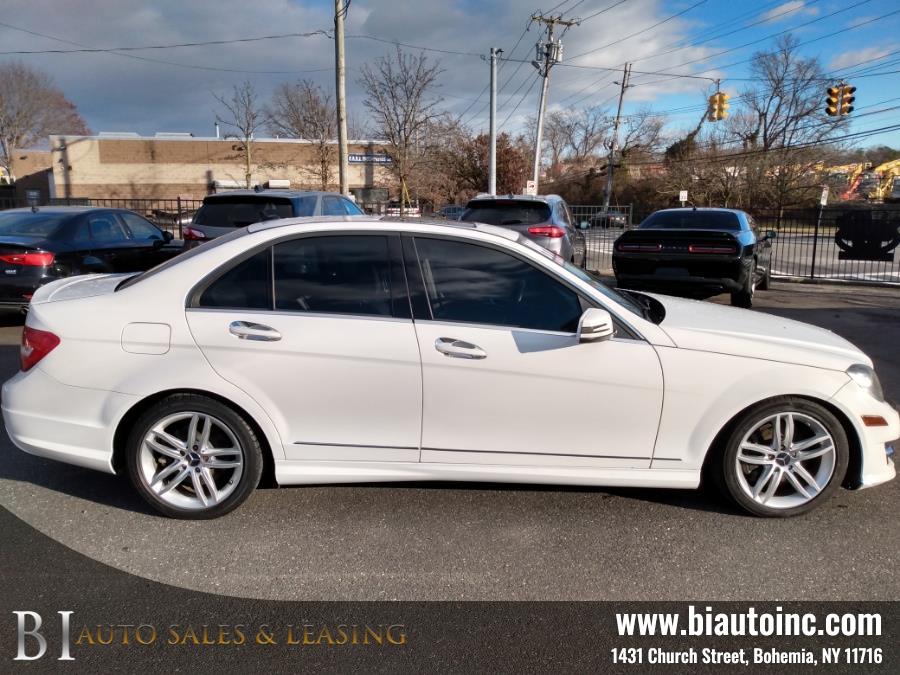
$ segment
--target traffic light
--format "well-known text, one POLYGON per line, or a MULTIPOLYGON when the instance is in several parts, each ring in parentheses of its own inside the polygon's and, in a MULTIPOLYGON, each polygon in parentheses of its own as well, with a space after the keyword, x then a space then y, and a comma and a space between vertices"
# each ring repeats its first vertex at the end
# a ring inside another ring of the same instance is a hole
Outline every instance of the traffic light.
POLYGON ((826 114, 829 116, 839 116, 840 112, 841 86, 831 86, 826 91, 827 95, 826 102, 826 114))
POLYGON ((842 82, 838 85, 829 87, 826 91, 827 94, 825 111, 828 116, 835 116, 839 117, 845 115, 850 114, 854 109, 852 104, 855 100, 854 94, 857 88, 842 82))
POLYGON ((853 103, 856 97, 852 95, 857 91, 855 86, 844 85, 842 88, 842 92, 840 110, 840 115, 845 115, 849 114, 854 110, 853 103))
POLYGON ((729 97, 723 92, 717 92, 709 97, 708 120, 714 122, 727 118, 729 105, 728 101, 729 97))

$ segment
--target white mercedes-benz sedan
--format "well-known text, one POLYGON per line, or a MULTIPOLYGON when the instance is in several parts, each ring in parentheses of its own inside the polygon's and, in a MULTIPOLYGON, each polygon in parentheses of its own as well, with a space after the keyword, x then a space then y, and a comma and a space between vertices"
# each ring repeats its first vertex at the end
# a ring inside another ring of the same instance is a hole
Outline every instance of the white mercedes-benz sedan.
POLYGON ((681 299, 611 290, 588 274, 509 230, 475 224, 318 218, 259 223, 215 240, 139 275, 90 275, 55 281, 36 291, 21 341, 21 371, 2 386, 2 409, 7 431, 15 444, 25 452, 107 472, 128 474, 136 490, 163 515, 207 519, 227 513, 245 500, 265 474, 281 485, 420 480, 449 480, 694 489, 707 477, 745 510, 764 517, 800 514, 823 502, 840 487, 871 487, 895 477, 890 441, 900 436, 899 413, 885 401, 870 359, 850 343, 827 330, 760 313, 681 299))

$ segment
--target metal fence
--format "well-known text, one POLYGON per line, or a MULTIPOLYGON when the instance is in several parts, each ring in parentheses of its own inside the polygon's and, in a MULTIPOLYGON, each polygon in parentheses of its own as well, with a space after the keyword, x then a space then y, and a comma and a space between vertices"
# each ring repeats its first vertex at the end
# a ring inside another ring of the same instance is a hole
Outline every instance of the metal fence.
MULTIPOLYGON (((870 282, 881 284, 900 284, 900 207, 893 205, 838 205, 821 209, 755 209, 750 211, 762 233, 773 232, 773 275, 777 277, 870 282)), ((612 273, 612 253, 615 240, 632 224, 630 216, 628 223, 614 222, 591 226, 583 230, 586 269, 605 274, 612 273)), ((570 206, 573 214, 601 213, 602 206, 570 206)), ((640 222, 641 218, 634 218, 634 225, 640 222)), ((576 223, 585 221, 576 216, 576 223)))
MULTIPOLYGON (((161 229, 171 232, 180 239, 183 226, 189 224, 195 212, 202 204, 202 200, 170 199, 107 198, 51 198, 42 202, 39 206, 88 206, 102 208, 118 208, 131 210, 151 220, 161 229)), ((0 210, 32 206, 32 203, 22 198, 0 197, 0 210)))

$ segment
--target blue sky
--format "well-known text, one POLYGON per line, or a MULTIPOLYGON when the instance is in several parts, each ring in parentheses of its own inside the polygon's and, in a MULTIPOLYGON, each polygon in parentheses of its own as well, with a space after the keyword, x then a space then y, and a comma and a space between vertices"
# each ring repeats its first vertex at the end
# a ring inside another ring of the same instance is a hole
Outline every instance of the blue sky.
MULTIPOLYGON (((876 18, 900 9, 897 0, 704 0, 544 0, 352 0, 347 21, 348 36, 372 36, 389 43, 358 37, 347 37, 349 114, 363 117, 361 89, 356 81, 360 65, 391 51, 390 41, 466 54, 426 52, 443 66, 438 92, 446 109, 459 113, 476 129, 486 126, 486 96, 479 98, 487 83, 488 66, 479 56, 493 46, 503 48, 508 58, 531 61, 540 30, 535 26, 525 31, 531 13, 540 10, 587 19, 564 34, 565 60, 552 71, 550 107, 614 106, 617 74, 595 68, 619 68, 626 61, 634 61, 634 71, 687 73, 722 78, 722 89, 736 96, 748 83, 747 58, 771 45, 770 35, 789 30, 804 43, 838 31, 842 34, 801 46, 803 54, 818 57, 835 76, 865 69, 867 74, 900 69, 900 13, 881 19, 876 18)), ((46 70, 77 105, 94 131, 191 131, 198 135, 211 135, 216 105, 211 93, 226 93, 232 85, 249 77, 265 99, 279 82, 305 77, 333 90, 333 42, 325 36, 266 40, 239 44, 119 53, 0 55, 0 61, 17 58, 46 70)), ((2 20, 16 28, 0 27, 0 52, 73 48, 70 43, 93 47, 161 45, 330 29, 333 3, 328 0, 218 0, 66 0, 8 0, 2 20)), ((710 82, 635 73, 623 109, 630 114, 644 107, 671 112, 668 127, 672 132, 695 125, 700 113, 695 107, 703 104, 710 82)), ((499 119, 508 131, 519 131, 537 107, 538 90, 532 65, 512 60, 501 65, 499 119)), ((871 114, 900 102, 900 73, 856 78, 858 113, 869 113, 853 121, 854 132, 900 123, 900 110, 871 114)), ((900 132, 865 139, 864 144, 886 143, 900 146, 900 132)))

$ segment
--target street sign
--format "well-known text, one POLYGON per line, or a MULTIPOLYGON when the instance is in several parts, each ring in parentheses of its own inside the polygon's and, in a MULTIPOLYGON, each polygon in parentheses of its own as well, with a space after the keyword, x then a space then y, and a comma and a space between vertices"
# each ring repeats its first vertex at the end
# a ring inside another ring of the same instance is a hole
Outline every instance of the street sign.
POLYGON ((688 191, 686 190, 680 190, 679 195, 679 201, 681 202, 682 206, 684 206, 688 199, 688 191))
POLYGON ((829 194, 829 190, 828 186, 823 186, 820 201, 821 206, 826 206, 827 204, 829 194))
POLYGON ((527 195, 536 196, 537 193, 535 181, 533 180, 527 180, 525 190, 523 194, 527 195))

